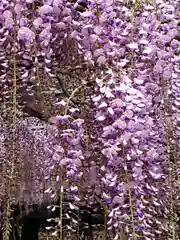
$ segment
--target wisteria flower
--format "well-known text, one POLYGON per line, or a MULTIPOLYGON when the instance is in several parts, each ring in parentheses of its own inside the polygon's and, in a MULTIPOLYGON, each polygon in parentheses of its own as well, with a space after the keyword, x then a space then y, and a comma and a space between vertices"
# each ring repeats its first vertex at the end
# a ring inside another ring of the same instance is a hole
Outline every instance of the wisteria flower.
POLYGON ((32 30, 27 27, 21 27, 18 31, 18 39, 23 41, 26 42, 30 43, 32 44, 35 38, 35 34, 32 30))

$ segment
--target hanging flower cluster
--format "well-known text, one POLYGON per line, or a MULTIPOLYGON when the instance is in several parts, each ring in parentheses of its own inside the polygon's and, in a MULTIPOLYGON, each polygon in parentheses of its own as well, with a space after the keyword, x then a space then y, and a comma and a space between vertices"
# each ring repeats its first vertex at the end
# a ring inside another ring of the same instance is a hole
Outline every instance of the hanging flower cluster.
POLYGON ((60 115, 50 119, 51 122, 53 122, 59 126, 58 137, 59 141, 57 143, 54 147, 55 151, 52 157, 54 164, 60 167, 60 171, 57 174, 56 179, 59 183, 61 177, 63 177, 63 182, 67 185, 71 182, 69 191, 72 192, 75 201, 79 201, 76 195, 78 191, 78 184, 81 179, 83 174, 82 169, 82 161, 84 161, 83 151, 82 147, 83 143, 84 133, 83 125, 84 119, 78 119, 72 120, 72 117, 69 115, 60 116, 60 115))

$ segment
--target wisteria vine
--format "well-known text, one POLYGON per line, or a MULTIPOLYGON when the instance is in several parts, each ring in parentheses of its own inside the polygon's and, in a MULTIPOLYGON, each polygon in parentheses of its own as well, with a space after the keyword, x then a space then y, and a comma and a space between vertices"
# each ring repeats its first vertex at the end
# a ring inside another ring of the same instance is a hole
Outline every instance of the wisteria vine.
MULTIPOLYGON (((16 126, 23 123, 19 120, 22 114, 18 110, 18 93, 23 87, 29 95, 37 94, 40 108, 48 120, 46 132, 46 137, 37 140, 44 143, 36 146, 36 157, 41 151, 41 156, 33 166, 34 178, 41 168, 41 183, 48 182, 48 186, 45 192, 50 194, 53 199, 59 189, 60 205, 60 216, 57 228, 53 235, 57 234, 60 226, 60 239, 63 240, 62 212, 64 191, 69 193, 75 203, 69 207, 76 208, 81 200, 90 205, 98 199, 104 207, 105 220, 104 225, 104 240, 111 233, 113 240, 123 239, 124 231, 129 239, 170 239, 177 240, 177 225, 179 210, 179 176, 180 114, 179 106, 180 94, 180 71, 179 67, 180 55, 179 33, 180 29, 178 1, 169 1, 161 0, 151 1, 92 0, 88 1, 48 0, 41 1, 31 0, 3 0, 0 4, 0 86, 2 90, 0 94, 2 121, 8 131, 13 132, 12 149, 13 153, 4 157, 4 151, 8 149, 9 136, 1 140, 7 144, 0 148, 0 167, 4 165, 9 176, 3 176, 7 182, 3 194, 8 191, 9 200, 4 219, 4 240, 8 239, 8 227, 9 207, 14 196, 11 192, 10 186, 21 175, 22 163, 17 159, 15 145, 17 134, 21 142, 23 137, 22 128, 16 126), (45 91, 53 84, 57 72, 61 72, 68 68, 69 80, 68 99, 57 100, 53 99, 49 110, 46 104, 45 91), (76 70, 75 76, 69 72, 74 66, 76 70), (10 174, 7 169, 11 165, 14 174, 10 174), (56 177, 54 183, 50 180, 52 175, 56 177), (13 107, 9 106, 9 102, 13 102, 13 107), (70 79, 74 76, 75 82, 70 79), (50 110, 54 111, 51 117, 50 110)), ((30 146, 28 138, 24 141, 30 146)), ((16 192, 16 196, 22 195, 16 192)), ((20 157, 24 156, 21 151, 20 157)))

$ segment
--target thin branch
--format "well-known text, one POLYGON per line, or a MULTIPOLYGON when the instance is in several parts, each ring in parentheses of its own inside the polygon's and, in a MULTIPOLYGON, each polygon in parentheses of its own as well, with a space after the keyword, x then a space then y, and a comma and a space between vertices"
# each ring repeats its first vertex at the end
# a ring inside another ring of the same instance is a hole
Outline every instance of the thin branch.
POLYGON ((66 97, 70 99, 75 105, 78 105, 78 103, 71 98, 71 95, 67 90, 65 86, 65 84, 62 78, 57 74, 56 76, 60 85, 61 88, 66 97))

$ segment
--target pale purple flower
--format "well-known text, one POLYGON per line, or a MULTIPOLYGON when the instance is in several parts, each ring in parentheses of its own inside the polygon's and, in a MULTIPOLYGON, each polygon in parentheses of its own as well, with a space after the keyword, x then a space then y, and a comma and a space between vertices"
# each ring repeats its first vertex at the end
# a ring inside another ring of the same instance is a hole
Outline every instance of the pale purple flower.
POLYGON ((102 55, 98 57, 97 62, 101 64, 104 64, 107 60, 105 56, 102 55))
POLYGON ((134 42, 131 43, 126 46, 132 50, 137 50, 138 48, 138 44, 134 42))
POLYGON ((154 166, 155 167, 150 168, 152 169, 148 171, 150 175, 151 175, 153 179, 157 180, 162 178, 163 174, 162 175, 161 169, 154 166))
POLYGON ((59 22, 55 25, 60 29, 66 29, 67 26, 66 25, 64 22, 59 22))
POLYGON ((150 54, 154 51, 153 50, 151 47, 145 47, 145 48, 142 53, 145 54, 149 55, 150 54))
POLYGON ((124 102, 120 99, 116 98, 116 99, 111 101, 110 104, 112 108, 117 108, 115 107, 120 108, 121 108, 125 106, 125 102, 124 102))
POLYGON ((167 81, 170 80, 172 76, 172 72, 168 69, 164 69, 163 75, 163 79, 167 81))
POLYGON ((7 10, 3 12, 3 15, 5 19, 12 18, 13 16, 12 17, 12 12, 8 10, 7 10))
POLYGON ((120 148, 116 146, 111 146, 113 147, 105 148, 103 149, 102 152, 106 157, 113 160, 114 156, 117 156, 118 155, 118 151, 120 151, 120 148))
POLYGON ((32 44, 35 38, 35 33, 27 27, 21 27, 18 31, 18 39, 24 41, 24 42, 28 42, 32 44))
POLYGON ((49 5, 45 5, 41 6, 38 10, 38 12, 41 14, 39 15, 43 15, 48 14, 53 12, 53 8, 49 5))
POLYGON ((125 129, 127 126, 126 122, 120 119, 117 119, 112 125, 114 128, 125 129))
POLYGON ((99 121, 103 121, 107 118, 103 115, 100 115, 100 114, 96 116, 96 119, 99 121))
POLYGON ((36 18, 33 22, 34 27, 37 29, 43 24, 43 22, 42 18, 38 17, 39 18, 36 18))
POLYGON ((144 79, 136 78, 135 77, 134 82, 138 85, 142 85, 144 83, 144 79))

